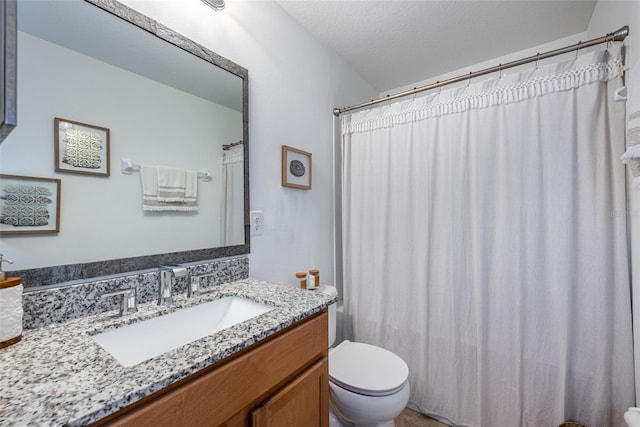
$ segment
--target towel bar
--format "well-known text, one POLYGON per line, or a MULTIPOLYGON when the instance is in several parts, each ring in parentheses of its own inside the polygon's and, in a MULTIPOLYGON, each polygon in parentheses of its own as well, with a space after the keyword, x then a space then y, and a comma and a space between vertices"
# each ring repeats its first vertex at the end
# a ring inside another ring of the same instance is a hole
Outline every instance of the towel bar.
MULTIPOLYGON (((140 172, 140 164, 133 163, 132 159, 122 158, 121 161, 121 172, 124 174, 131 174, 134 172, 140 172)), ((197 177, 203 180, 201 181, 211 181, 212 177, 210 171, 205 169, 201 169, 197 171, 197 177)))

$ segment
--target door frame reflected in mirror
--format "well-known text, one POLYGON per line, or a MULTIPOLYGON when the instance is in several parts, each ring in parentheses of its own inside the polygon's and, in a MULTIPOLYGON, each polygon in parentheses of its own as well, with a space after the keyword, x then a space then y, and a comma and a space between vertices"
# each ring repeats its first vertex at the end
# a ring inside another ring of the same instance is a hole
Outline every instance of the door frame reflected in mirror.
POLYGON ((5 53, 0 58, 0 144, 4 140, 15 127, 17 123, 17 54, 17 0, 5 0, 0 3, 0 50, 5 53))

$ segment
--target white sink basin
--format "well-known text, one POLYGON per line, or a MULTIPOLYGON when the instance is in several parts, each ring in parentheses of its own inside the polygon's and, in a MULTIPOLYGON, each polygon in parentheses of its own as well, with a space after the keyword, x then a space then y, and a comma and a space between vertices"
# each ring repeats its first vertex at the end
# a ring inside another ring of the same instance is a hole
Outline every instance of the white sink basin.
POLYGON ((235 296, 231 296, 176 311, 172 313, 153 318, 116 329, 93 335, 92 338, 121 364, 127 368, 234 325, 253 318, 274 309, 274 307, 235 296))

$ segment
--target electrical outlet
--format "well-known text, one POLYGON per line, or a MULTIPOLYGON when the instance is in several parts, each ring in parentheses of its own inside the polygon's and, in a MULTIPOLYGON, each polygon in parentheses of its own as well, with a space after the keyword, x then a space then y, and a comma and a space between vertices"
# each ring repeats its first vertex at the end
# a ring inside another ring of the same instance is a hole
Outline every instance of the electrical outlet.
POLYGON ((264 231, 264 216, 263 211, 250 211, 250 225, 251 231, 250 235, 252 236, 263 235, 264 231))

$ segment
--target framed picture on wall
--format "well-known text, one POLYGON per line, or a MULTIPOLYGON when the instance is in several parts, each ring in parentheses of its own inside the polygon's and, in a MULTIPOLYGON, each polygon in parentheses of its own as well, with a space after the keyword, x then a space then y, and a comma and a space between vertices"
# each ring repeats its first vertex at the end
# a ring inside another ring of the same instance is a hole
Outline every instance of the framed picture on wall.
POLYGON ((110 158, 109 154, 110 134, 110 129, 55 117, 54 122, 55 148, 55 172, 67 172, 103 176, 110 176, 110 158))
POLYGON ((282 147, 282 186, 308 190, 312 188, 312 153, 284 145, 282 147))
POLYGON ((61 180, 55 179, 0 174, 0 234, 59 233, 60 225, 60 196, 61 180))

